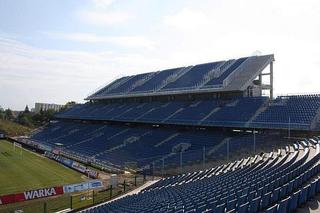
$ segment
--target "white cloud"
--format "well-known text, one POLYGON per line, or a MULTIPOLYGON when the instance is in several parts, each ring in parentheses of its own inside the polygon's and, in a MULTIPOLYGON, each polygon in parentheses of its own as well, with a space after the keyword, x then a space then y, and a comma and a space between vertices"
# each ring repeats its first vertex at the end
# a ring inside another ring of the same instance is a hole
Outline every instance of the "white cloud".
POLYGON ((150 49, 154 48, 154 42, 153 42, 147 38, 142 36, 103 36, 91 33, 62 33, 46 32, 45 34, 52 38, 59 39, 63 39, 67 40, 74 41, 89 43, 104 43, 131 48, 146 48, 150 49))
POLYGON ((0 104, 4 107, 12 107, 15 109, 23 109, 26 104, 33 106, 34 102, 64 103, 70 100, 82 101, 85 96, 99 86, 111 81, 120 76, 134 74, 144 71, 153 71, 152 67, 156 64, 164 64, 165 62, 147 55, 133 54, 117 54, 106 51, 95 52, 77 51, 67 51, 37 48, 15 40, 6 38, 0 36, 0 104))
POLYGON ((78 15, 79 15, 80 20, 88 24, 99 26, 110 26, 122 24, 134 18, 134 16, 124 11, 115 11, 111 12, 105 11, 97 11, 92 10, 88 11, 80 11, 78 15))
POLYGON ((210 24, 210 23, 207 17, 203 12, 195 10, 193 10, 189 8, 185 8, 173 15, 169 15, 164 17, 164 24, 168 25, 169 26, 175 27, 179 29, 188 30, 194 30, 210 24))
POLYGON ((99 9, 104 9, 110 6, 114 1, 115 0, 93 0, 93 2, 96 8, 99 9))

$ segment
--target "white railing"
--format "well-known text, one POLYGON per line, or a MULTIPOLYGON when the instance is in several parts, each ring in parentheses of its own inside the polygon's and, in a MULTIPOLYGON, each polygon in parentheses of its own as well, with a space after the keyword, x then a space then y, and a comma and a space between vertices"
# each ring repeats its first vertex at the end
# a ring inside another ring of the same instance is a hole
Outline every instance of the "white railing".
POLYGON ((307 92, 309 93, 299 92, 301 93, 297 92, 299 93, 282 93, 276 94, 276 97, 280 97, 293 96, 313 96, 320 97, 320 92, 307 92))

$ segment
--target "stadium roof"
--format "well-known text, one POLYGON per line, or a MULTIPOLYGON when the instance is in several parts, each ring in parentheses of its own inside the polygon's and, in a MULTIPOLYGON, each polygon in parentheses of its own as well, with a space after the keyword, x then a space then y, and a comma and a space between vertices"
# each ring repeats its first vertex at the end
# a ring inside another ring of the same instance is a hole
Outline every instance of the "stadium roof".
POLYGON ((272 53, 271 55, 253 56, 214 62, 170 69, 156 72, 152 72, 130 76, 127 76, 117 79, 86 98, 86 100, 96 100, 118 98, 153 96, 181 94, 219 92, 238 91, 244 91, 252 82, 274 59, 274 55, 272 53))

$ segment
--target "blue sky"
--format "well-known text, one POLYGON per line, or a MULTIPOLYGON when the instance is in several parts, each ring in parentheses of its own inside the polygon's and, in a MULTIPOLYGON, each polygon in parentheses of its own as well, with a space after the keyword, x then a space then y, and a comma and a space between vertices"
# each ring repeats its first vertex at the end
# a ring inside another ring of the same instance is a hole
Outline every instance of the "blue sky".
POLYGON ((87 95, 98 87, 120 76, 152 71, 178 66, 246 56, 258 51, 264 54, 274 53, 276 58, 275 67, 275 94, 320 92, 319 80, 320 64, 320 4, 317 0, 300 1, 292 0, 172 0, 7 0, 0 0, 0 105, 5 108, 23 109, 26 104, 32 107, 35 102, 62 103, 72 100, 81 102, 87 95))

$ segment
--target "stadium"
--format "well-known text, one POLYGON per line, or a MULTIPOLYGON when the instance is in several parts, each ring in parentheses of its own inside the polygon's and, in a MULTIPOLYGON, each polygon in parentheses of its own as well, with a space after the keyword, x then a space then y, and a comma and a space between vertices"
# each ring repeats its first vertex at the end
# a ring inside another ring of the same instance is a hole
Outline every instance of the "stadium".
MULTIPOLYGON (((17 149, 23 147, 73 169, 96 181, 84 189, 101 190, 101 184, 108 188, 118 188, 117 184, 111 184, 111 177, 121 177, 125 174, 135 174, 135 182, 138 177, 144 177, 140 188, 133 187, 136 193, 126 194, 126 182, 121 185, 124 189, 120 197, 106 201, 89 202, 76 209, 65 204, 66 211, 97 212, 238 212, 293 212, 299 209, 308 207, 315 199, 320 191, 319 163, 320 153, 320 94, 274 96, 274 85, 273 81, 275 56, 271 55, 257 55, 193 65, 122 77, 99 89, 85 98, 86 102, 57 113, 50 123, 35 131, 29 136, 9 138, 17 149), (98 173, 108 174, 110 182, 100 181, 101 177, 98 173)), ((28 193, 30 199, 55 196, 77 191, 75 187, 69 185, 28 193)), ((17 197, 11 198, 0 196, 1 204, 21 201, 17 197)), ((73 184, 80 181, 75 177, 65 182, 73 184)), ((53 181, 46 187, 61 184, 61 181, 53 181)))

